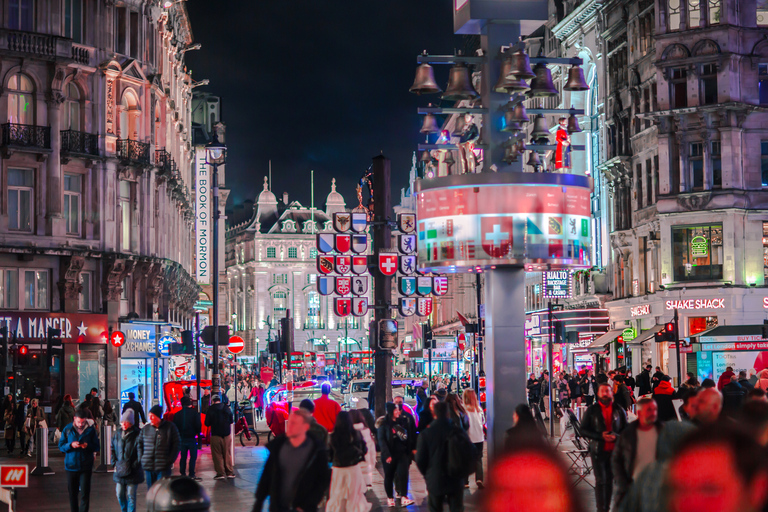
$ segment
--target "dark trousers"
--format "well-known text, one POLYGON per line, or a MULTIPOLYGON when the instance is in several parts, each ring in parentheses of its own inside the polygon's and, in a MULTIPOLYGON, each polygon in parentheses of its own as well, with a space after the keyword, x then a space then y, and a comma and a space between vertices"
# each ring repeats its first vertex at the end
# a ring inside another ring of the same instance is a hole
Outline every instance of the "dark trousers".
POLYGON ((586 402, 585 402, 587 407, 591 406, 594 402, 595 395, 585 395, 584 398, 586 402))
POLYGON ((612 452, 602 452, 596 455, 591 455, 591 459, 593 467, 593 471, 595 476, 595 489, 597 512, 609 512, 610 508, 613 484, 613 474, 611 464, 611 458, 612 452))
POLYGON ((478 443, 473 443, 476 449, 477 455, 475 473, 475 482, 483 481, 484 474, 483 473, 483 449, 484 445, 483 441, 478 443))
POLYGON ((91 480, 92 473, 89 469, 88 471, 65 471, 67 478, 67 482, 71 512, 89 512, 91 480))
POLYGON ((408 474, 410 463, 410 457, 406 455, 402 455, 398 457, 392 457, 392 463, 383 462, 384 476, 384 486, 388 498, 394 498, 393 487, 399 496, 406 496, 408 488, 408 474))
POLYGON ((198 447, 197 446, 197 441, 193 439, 194 440, 182 440, 180 444, 180 472, 182 475, 186 475, 187 457, 189 453, 189 477, 195 477, 195 471, 198 447))
POLYGON ((26 438, 26 433, 23 428, 19 429, 18 430, 18 437, 20 441, 20 450, 22 454, 26 451, 27 447, 26 438))
POLYGON ((448 504, 450 512, 463 512, 464 508, 463 501, 463 489, 457 489, 456 491, 449 494, 442 495, 429 491, 427 502, 429 512, 442 512, 444 503, 448 504))
POLYGON ((171 477, 171 468, 165 470, 155 471, 151 471, 145 470, 145 478, 148 488, 151 488, 154 483, 161 479, 165 477, 171 477))
POLYGON ((5 440, 6 448, 9 454, 13 452, 15 443, 15 436, 13 432, 11 431, 6 430, 6 438, 5 440))

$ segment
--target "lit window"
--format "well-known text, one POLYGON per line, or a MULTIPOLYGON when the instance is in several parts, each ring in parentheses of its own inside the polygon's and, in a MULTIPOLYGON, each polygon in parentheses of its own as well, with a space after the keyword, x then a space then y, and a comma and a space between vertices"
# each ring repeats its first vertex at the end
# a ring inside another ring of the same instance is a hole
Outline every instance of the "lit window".
POLYGON ((272 275, 272 284, 287 284, 288 282, 288 275, 285 273, 277 273, 272 275))
POLYGON ((24 270, 24 307, 28 309, 48 309, 48 270, 24 270))
POLYGON ((721 10, 722 6, 721 4, 721 0, 709 0, 709 7, 708 11, 709 17, 709 24, 719 24, 721 17, 721 10))
POLYGON ((719 280, 723 279, 723 228, 720 224, 689 227, 672 227, 673 249, 674 280, 679 282, 684 281, 698 281, 719 280))
POLYGON ((697 28, 700 26, 701 18, 701 0, 688 0, 688 28, 697 28))
POLYGON ((121 213, 121 235, 120 237, 122 250, 126 251, 130 251, 131 237, 131 183, 126 181, 120 181, 119 189, 121 213))
POLYGON ((16 124, 30 125, 34 125, 34 106, 33 93, 34 89, 31 80, 26 76, 22 74, 15 74, 9 79, 8 86, 8 122, 16 124))
POLYGON ((756 10, 757 26, 764 26, 768 25, 768 0, 756 0, 756 10))
POLYGON ((283 291, 278 291, 273 294, 273 318, 275 319, 284 318, 286 314, 287 304, 287 293, 283 291))
POLYGON ((81 195, 82 191, 81 178, 79 175, 64 174, 64 216, 66 228, 66 233, 70 235, 80 235, 81 206, 81 195))
POLYGON ((680 29, 681 19, 681 0, 669 0, 668 7, 669 5, 669 29, 674 31, 680 29))
POLYGON ((320 306, 319 293, 314 291, 310 291, 307 296, 308 300, 307 313, 307 328, 319 328, 320 318, 320 306))
POLYGON ((8 174, 8 205, 9 229, 21 231, 32 231, 32 224, 34 200, 34 182, 33 171, 30 169, 9 169, 8 174))

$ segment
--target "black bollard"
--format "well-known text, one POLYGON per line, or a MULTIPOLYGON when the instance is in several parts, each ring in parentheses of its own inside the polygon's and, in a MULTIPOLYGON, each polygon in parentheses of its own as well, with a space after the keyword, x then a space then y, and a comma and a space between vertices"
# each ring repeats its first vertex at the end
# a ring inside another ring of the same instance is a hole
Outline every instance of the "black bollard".
POLYGON ((56 473, 48 466, 48 428, 39 427, 35 429, 36 459, 36 465, 30 474, 36 476, 52 475, 56 473))

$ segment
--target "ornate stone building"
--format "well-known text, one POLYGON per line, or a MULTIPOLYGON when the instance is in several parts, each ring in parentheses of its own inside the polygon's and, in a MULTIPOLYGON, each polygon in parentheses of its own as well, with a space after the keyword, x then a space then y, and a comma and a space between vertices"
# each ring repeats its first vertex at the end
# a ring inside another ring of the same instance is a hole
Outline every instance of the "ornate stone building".
POLYGON ((117 351, 100 334, 118 328, 118 319, 125 316, 186 326, 199 290, 190 274, 192 261, 191 156, 191 93, 194 83, 186 71, 183 56, 193 41, 184 2, 175 2, 166 9, 161 1, 5 0, 0 3, 2 38, 0 45, 0 265, 0 308, 19 343, 28 343, 34 356, 40 354, 42 332, 29 330, 33 317, 50 326, 62 326, 63 349, 56 352, 50 383, 45 381, 44 357, 35 357, 21 378, 24 391, 45 397, 62 392, 77 397, 93 385, 104 390, 107 374, 110 399, 117 396, 117 351), (110 367, 105 373, 105 355, 110 367))

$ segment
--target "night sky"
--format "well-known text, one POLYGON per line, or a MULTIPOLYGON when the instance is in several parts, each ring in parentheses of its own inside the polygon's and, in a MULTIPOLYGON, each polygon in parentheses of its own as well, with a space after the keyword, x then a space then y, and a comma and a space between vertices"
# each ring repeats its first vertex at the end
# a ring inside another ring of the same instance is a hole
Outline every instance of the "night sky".
MULTIPOLYGON (((256 199, 272 159, 273 192, 280 198, 284 191, 307 206, 310 201, 310 169, 315 170, 315 204, 322 207, 330 188, 331 177, 337 178, 337 190, 344 195, 348 208, 355 199, 355 185, 373 157, 383 152, 392 161, 393 203, 399 202, 399 189, 406 186, 412 153, 423 137, 419 132, 421 118, 415 109, 439 98, 434 95, 418 97, 408 92, 416 67, 415 57, 425 48, 432 54, 450 54, 465 43, 461 37, 452 35, 452 0, 289 0, 269 1, 247 0, 189 0, 187 4, 195 42, 201 43, 203 49, 186 53, 186 62, 195 80, 210 79, 210 85, 199 89, 222 97, 222 119, 227 126, 227 186, 231 191, 228 208, 247 199, 256 199)), ((444 90, 447 79, 447 66, 436 66, 436 80, 444 90)))

